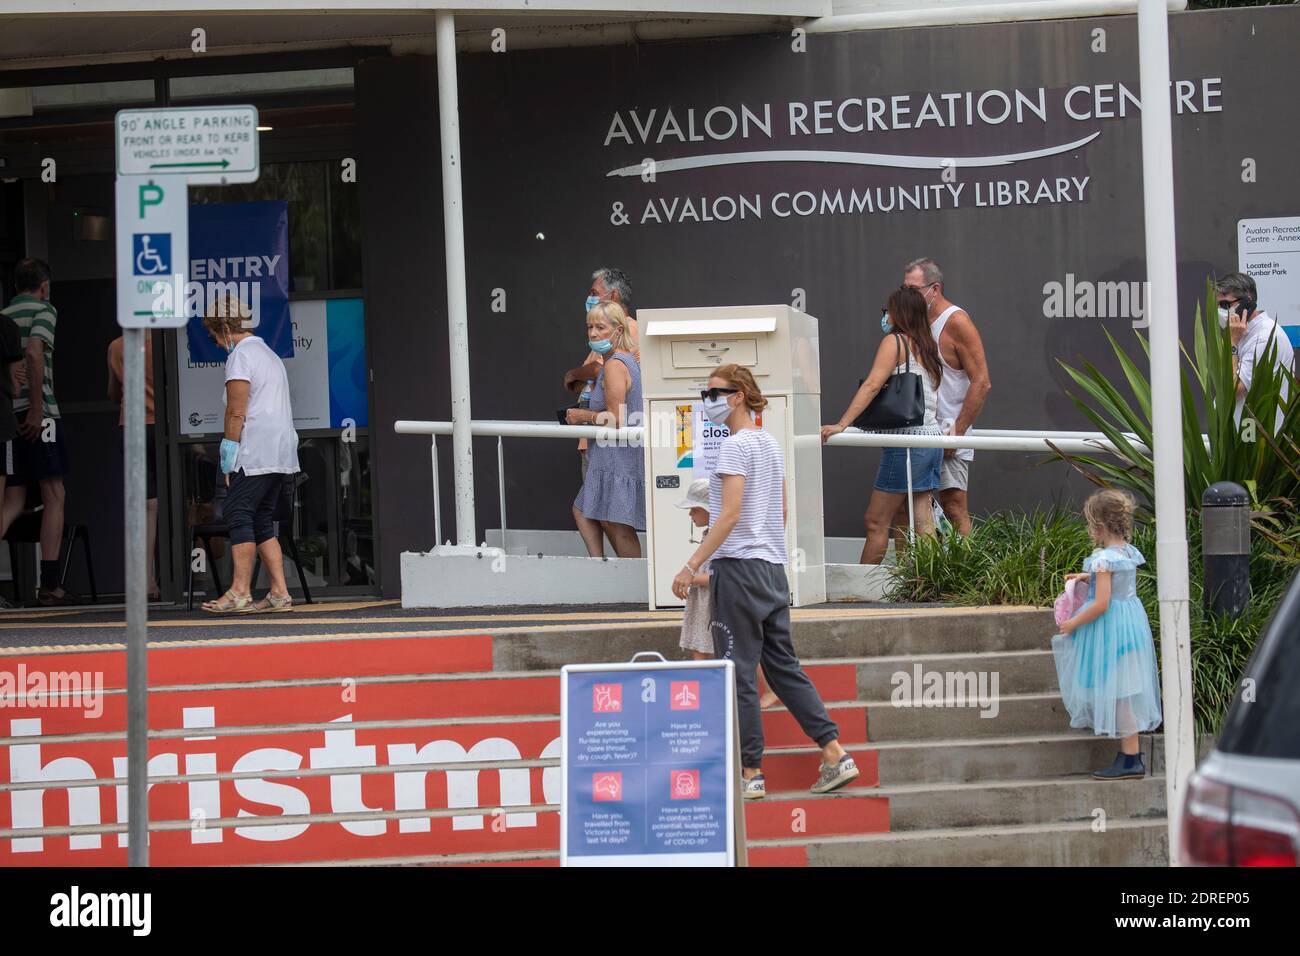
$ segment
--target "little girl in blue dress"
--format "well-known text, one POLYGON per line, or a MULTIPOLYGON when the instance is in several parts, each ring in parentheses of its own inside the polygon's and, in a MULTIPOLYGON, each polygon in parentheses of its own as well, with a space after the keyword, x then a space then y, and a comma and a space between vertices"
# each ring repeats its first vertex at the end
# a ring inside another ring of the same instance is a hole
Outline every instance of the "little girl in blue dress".
POLYGON ((1143 777, 1146 772, 1139 750, 1138 733, 1155 730, 1162 722, 1161 701, 1154 643, 1145 608, 1136 593, 1136 568, 1146 560, 1128 540, 1132 533, 1133 501, 1126 493, 1105 489, 1088 498, 1083 511, 1092 539, 1099 546, 1084 562, 1084 573, 1067 575, 1066 581, 1088 579, 1088 599, 1051 640, 1061 693, 1073 727, 1092 727, 1097 735, 1120 737, 1120 750, 1110 767, 1094 771, 1093 777, 1106 780, 1143 777))

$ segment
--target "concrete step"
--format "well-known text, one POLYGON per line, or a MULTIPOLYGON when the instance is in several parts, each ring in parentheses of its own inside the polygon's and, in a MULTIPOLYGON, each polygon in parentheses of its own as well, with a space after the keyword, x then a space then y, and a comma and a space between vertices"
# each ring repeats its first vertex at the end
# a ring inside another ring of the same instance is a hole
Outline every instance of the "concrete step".
POLYGON ((900 689, 916 685, 919 666, 922 685, 929 673, 950 674, 989 673, 989 686, 992 687, 992 675, 996 674, 999 694, 1026 694, 1055 692, 1059 689, 1053 654, 1048 649, 963 654, 910 655, 861 659, 856 662, 857 676, 857 700, 887 700, 900 689))
MULTIPOLYGON (((945 608, 880 611, 817 610, 793 614, 794 643, 801 660, 889 657, 923 654, 973 654, 986 652, 1043 650, 1054 631, 1052 612, 1042 608, 945 608)), ((551 630, 521 630, 493 635, 494 669, 508 671, 551 670, 570 663, 593 663, 628 660, 639 651, 657 651, 670 660, 685 659, 686 653, 679 648, 680 626, 675 623, 613 623, 551 630)))
MULTIPOLYGON (((881 780, 887 785, 979 782, 993 780, 1033 780, 1085 774, 1110 763, 1117 749, 1116 741, 1060 727, 1055 732, 1035 735, 1015 735, 998 738, 984 737, 909 739, 871 743, 881 780)), ((1143 737, 1142 748, 1149 772, 1157 772, 1151 759, 1152 737, 1143 737)), ((1164 748, 1161 739, 1156 736, 1154 746, 1164 748)))
POLYGON ((1167 822, 1163 819, 1111 820, 1103 832, 1094 832, 1091 822, 1040 824, 924 830, 864 836, 823 837, 808 841, 759 841, 749 847, 751 865, 768 866, 1164 866, 1168 864, 1167 822))
POLYGON ((979 827, 1078 822, 1165 817, 1165 777, 1152 777, 1123 781, 1099 781, 1082 775, 1045 780, 1020 780, 967 784, 934 784, 881 787, 876 792, 889 803, 889 831, 898 832, 963 827, 979 827))
POLYGON ((867 719, 873 741, 944 737, 1004 737, 1022 734, 1047 734, 1069 728, 1069 716, 1058 693, 1043 694, 1005 695, 998 697, 963 698, 961 694, 940 705, 921 704, 867 703, 867 719))

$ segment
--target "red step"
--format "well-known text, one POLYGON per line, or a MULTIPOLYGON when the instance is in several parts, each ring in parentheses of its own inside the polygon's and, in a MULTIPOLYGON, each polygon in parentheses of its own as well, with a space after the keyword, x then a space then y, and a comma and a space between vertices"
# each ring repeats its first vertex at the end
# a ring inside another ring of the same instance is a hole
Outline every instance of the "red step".
MULTIPOLYGON (((807 752, 788 750, 770 750, 764 754, 763 767, 767 789, 772 792, 808 790, 817 778, 820 761, 820 753, 814 749, 807 752)), ((859 777, 847 784, 847 788, 867 788, 879 786, 878 756, 876 751, 859 746, 850 745, 846 748, 854 758, 860 772, 859 777)))
POLYGON ((808 866, 806 847, 802 845, 786 845, 782 846, 762 846, 748 847, 747 857, 749 867, 804 867, 808 866))
MULTIPOLYGON (((148 652, 148 672, 151 689, 166 685, 226 682, 374 676, 420 673, 458 673, 492 671, 492 638, 488 635, 470 635, 370 638, 360 634, 334 639, 266 641, 215 641, 172 646, 150 645, 148 652)), ((0 670, 16 674, 20 664, 26 664, 26 671, 102 673, 103 689, 125 688, 125 652, 88 649, 54 653, 0 653, 0 670)))
POLYGON ((845 796, 783 795, 770 794, 766 799, 745 802, 747 840, 811 838, 821 836, 866 834, 889 832, 889 799, 846 788, 845 796))
MULTIPOLYGON (((789 711, 781 708, 763 712, 764 747, 769 750, 780 747, 804 747, 812 743, 789 711)), ((828 714, 839 727, 841 743, 845 746, 868 743, 867 720, 867 709, 863 704, 828 705, 828 714)))
MULTIPOLYGON (((354 719, 425 719, 559 714, 559 679, 546 675, 500 678, 472 677, 434 680, 369 683, 335 681, 326 684, 222 689, 154 690, 149 693, 149 725, 151 729, 183 728, 185 708, 213 707, 217 727, 262 726, 329 720, 343 712, 366 713, 354 719)), ((41 718, 43 733, 74 733, 87 731, 87 712, 84 707, 49 707, 39 700, 37 706, 7 707, 4 715, 10 718, 41 718)), ((95 732, 120 732, 126 729, 126 694, 118 693, 102 695, 102 712, 93 722, 95 732)))
POLYGON ((857 664, 847 663, 824 664, 804 662, 804 669, 812 681, 823 701, 850 701, 858 699, 857 664))

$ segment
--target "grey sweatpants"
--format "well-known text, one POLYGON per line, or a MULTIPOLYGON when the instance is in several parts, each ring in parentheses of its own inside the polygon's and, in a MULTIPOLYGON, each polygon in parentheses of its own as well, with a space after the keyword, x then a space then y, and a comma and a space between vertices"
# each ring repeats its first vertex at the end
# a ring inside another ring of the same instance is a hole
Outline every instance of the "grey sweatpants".
POLYGON ((760 661, 771 688, 794 716, 805 733, 821 747, 838 738, 838 730, 796 656, 791 637, 788 582, 783 566, 759 559, 714 558, 711 564, 712 631, 716 657, 734 660, 743 768, 760 768, 764 749, 764 740, 756 674, 760 661))

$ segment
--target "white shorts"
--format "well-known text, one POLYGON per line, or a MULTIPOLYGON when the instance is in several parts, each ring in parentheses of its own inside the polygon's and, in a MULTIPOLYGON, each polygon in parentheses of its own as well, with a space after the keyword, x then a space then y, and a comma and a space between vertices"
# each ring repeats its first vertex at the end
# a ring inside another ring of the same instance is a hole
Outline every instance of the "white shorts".
POLYGON ((966 491, 968 487, 970 460, 953 457, 944 457, 942 462, 939 487, 940 491, 951 489, 966 491))

